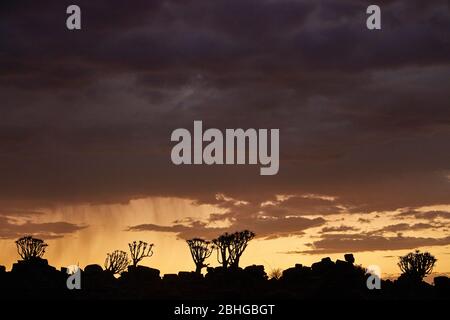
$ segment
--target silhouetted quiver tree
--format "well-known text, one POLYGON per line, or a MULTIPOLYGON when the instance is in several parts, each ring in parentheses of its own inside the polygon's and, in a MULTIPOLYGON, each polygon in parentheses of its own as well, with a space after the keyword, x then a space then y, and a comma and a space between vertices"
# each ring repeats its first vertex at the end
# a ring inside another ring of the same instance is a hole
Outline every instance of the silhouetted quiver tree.
POLYGON ((255 234, 247 229, 243 231, 237 232, 230 234, 226 233, 213 240, 213 242, 217 251, 217 259, 220 264, 225 268, 229 266, 235 268, 239 267, 239 260, 247 246, 249 241, 254 238, 255 234))
POLYGON ((196 266, 196 273, 200 274, 202 269, 203 268, 208 266, 208 265, 204 263, 206 259, 210 257, 212 253, 213 249, 210 242, 202 239, 196 238, 187 241, 193 260, 196 266))
POLYGON ((35 238, 31 236, 25 236, 15 241, 17 248, 18 254, 23 260, 27 261, 33 258, 40 258, 44 255, 46 247, 48 246, 43 240, 35 238))
POLYGON ((421 253, 418 249, 414 252, 409 253, 405 256, 399 257, 398 265, 403 274, 407 276, 408 278, 422 281, 425 276, 431 273, 434 266, 437 260, 435 257, 428 252, 421 253))
POLYGON ((149 243, 142 241, 138 241, 140 242, 132 241, 134 242, 128 244, 130 250, 133 266, 136 267, 139 262, 146 257, 151 257, 153 254, 152 247, 153 249, 154 244, 147 244, 149 243))
POLYGON ((116 250, 111 253, 108 253, 104 265, 105 269, 113 274, 119 274, 124 271, 125 271, 131 261, 128 259, 128 255, 125 251, 117 250, 116 250))
POLYGON ((255 237, 255 233, 248 230, 237 232, 232 235, 229 247, 230 262, 230 266, 234 268, 238 268, 240 258, 247 247, 249 241, 255 237))
POLYGON ((217 261, 221 264, 223 268, 227 268, 230 262, 230 260, 229 249, 232 238, 233 235, 226 233, 217 238, 213 240, 212 240, 214 245, 217 252, 217 261))

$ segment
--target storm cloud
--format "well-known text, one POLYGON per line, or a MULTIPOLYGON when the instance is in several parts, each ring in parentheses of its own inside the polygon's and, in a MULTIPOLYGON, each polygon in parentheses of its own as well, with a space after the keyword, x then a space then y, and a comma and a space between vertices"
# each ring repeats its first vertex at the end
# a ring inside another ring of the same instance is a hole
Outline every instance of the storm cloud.
MULTIPOLYGON (((70 32, 65 27, 67 1, 30 1, 4 0, 0 14, 0 156, 0 211, 25 212, 58 205, 90 203, 123 203, 131 199, 154 196, 181 197, 225 208, 227 212, 216 219, 230 220, 231 228, 250 228, 262 237, 298 234, 309 228, 324 225, 324 218, 307 216, 365 213, 450 203, 450 109, 447 104, 450 85, 449 1, 379 1, 383 14, 383 29, 373 33, 365 28, 367 1, 295 1, 291 0, 197 1, 76 1, 82 10, 82 31, 70 32), (256 167, 174 166, 170 160, 170 133, 178 127, 191 128, 194 120, 202 120, 206 127, 224 128, 280 128, 280 172, 274 177, 260 177, 256 167), (217 199, 217 193, 248 203, 240 205, 217 199), (290 195, 285 200, 276 199, 276 195, 290 195)), ((362 249, 405 248, 421 245, 448 243, 448 238, 350 238, 334 239, 324 236, 312 250, 362 249)), ((130 226, 130 230, 174 231, 181 238, 191 237, 193 230, 213 236, 219 231, 195 221, 189 224, 130 226)), ((77 225, 21 225, 21 231, 72 232, 77 225)), ((18 229, 4 220, 1 228, 18 229)))

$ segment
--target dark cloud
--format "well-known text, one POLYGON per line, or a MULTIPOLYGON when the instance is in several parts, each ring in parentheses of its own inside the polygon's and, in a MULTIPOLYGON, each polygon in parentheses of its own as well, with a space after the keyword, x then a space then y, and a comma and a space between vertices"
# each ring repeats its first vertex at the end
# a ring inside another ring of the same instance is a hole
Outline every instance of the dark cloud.
POLYGON ((439 218, 442 219, 446 220, 450 220, 450 212, 444 211, 430 211, 422 212, 414 210, 409 210, 401 212, 397 216, 397 217, 402 218, 410 218, 412 217, 418 219, 423 219, 432 221, 439 218))
MULTIPOLYGON (((79 33, 65 30, 65 8, 70 1, 19 1, 5 0, 0 15, 0 36, 3 40, 0 50, 0 207, 21 211, 60 204, 122 202, 145 196, 178 196, 227 208, 226 218, 240 222, 236 227, 251 227, 262 236, 300 232, 316 219, 286 217, 381 211, 449 203, 450 113, 448 102, 450 55, 448 1, 382 1, 383 30, 370 33, 365 27, 365 9, 370 2, 352 0, 340 1, 148 1, 77 1, 82 8, 83 28, 79 33), (192 120, 203 120, 206 127, 229 128, 281 128, 281 164, 278 176, 260 177, 256 167, 176 167, 170 163, 170 132, 179 127, 192 128, 192 120), (242 206, 216 200, 218 193, 250 203, 242 206), (305 194, 334 196, 333 201, 322 198, 304 198, 305 194), (276 194, 297 195, 285 201, 276 201, 276 194), (256 220, 255 213, 261 211, 269 220, 256 220), (274 203, 260 207, 268 199, 274 203)), ((182 235, 190 231, 174 230, 182 235)))
POLYGON ((72 233, 78 231, 87 227, 86 225, 80 225, 64 222, 58 222, 36 223, 28 221, 21 223, 5 217, 0 217, 0 239, 16 239, 21 237, 25 235, 32 235, 44 239, 50 239, 59 238, 72 233))
POLYGON ((372 234, 382 234, 388 232, 392 232, 397 233, 403 231, 414 231, 430 229, 440 229, 444 228, 448 226, 448 224, 441 224, 419 223, 411 224, 405 223, 397 223, 399 224, 394 224, 386 226, 378 230, 369 233, 372 234))
POLYGON ((169 226, 163 226, 152 224, 146 224, 131 226, 126 230, 131 231, 146 231, 167 232, 176 233, 178 237, 185 240, 197 237, 201 237, 207 239, 213 239, 225 232, 232 232, 244 230, 251 230, 256 233, 256 237, 270 239, 295 235, 302 235, 304 230, 314 227, 320 226, 324 224, 325 220, 321 218, 310 219, 302 217, 296 217, 264 218, 252 217, 233 221, 229 227, 208 227, 207 223, 196 221, 186 224, 177 224, 169 226))
POLYGON ((340 203, 326 197, 322 198, 319 196, 304 195, 300 196, 290 196, 289 198, 281 200, 276 200, 271 203, 264 206, 262 210, 269 215, 272 212, 277 213, 282 212, 286 214, 311 215, 321 215, 338 214, 344 212, 344 208, 340 205, 340 203))
POLYGON ((326 254, 348 252, 376 251, 379 250, 397 250, 412 249, 427 246, 445 246, 450 244, 450 237, 436 238, 414 237, 405 237, 398 235, 394 237, 388 237, 359 234, 352 235, 342 234, 326 234, 319 240, 309 244, 310 249, 299 251, 293 251, 287 253, 318 254, 326 254))
POLYGON ((353 227, 343 225, 336 227, 323 227, 320 233, 320 239, 311 243, 306 244, 310 249, 299 251, 293 251, 288 253, 326 254, 333 253, 339 253, 349 251, 355 252, 366 251, 411 249, 426 246, 444 246, 450 244, 450 237, 439 238, 431 237, 418 237, 404 236, 402 232, 412 231, 435 230, 445 231, 449 224, 444 223, 415 223, 411 224, 405 223, 395 223, 372 231, 345 233, 349 231, 359 231, 353 227), (396 236, 386 236, 385 233, 396 233, 396 236))
POLYGON ((320 233, 329 233, 344 232, 353 231, 357 231, 360 229, 350 226, 340 225, 342 226, 332 227, 325 227, 321 229, 320 233))

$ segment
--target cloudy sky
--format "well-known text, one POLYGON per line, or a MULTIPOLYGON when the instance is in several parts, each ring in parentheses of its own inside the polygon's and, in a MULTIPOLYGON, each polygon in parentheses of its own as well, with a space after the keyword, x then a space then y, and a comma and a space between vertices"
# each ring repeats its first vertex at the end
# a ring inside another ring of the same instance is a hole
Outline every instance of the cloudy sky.
POLYGON ((379 264, 385 274, 397 273, 396 257, 416 248, 430 251, 438 257, 437 272, 450 272, 450 1, 378 0, 382 13, 382 31, 369 31, 366 27, 368 1, 222 0, 163 0, 109 1, 103 0, 51 1, 4 0, 0 8, 0 261, 9 268, 17 258, 13 240, 27 233, 42 237, 50 244, 46 256, 52 265, 103 263, 107 251, 127 248, 127 242, 138 238, 155 243, 155 255, 144 263, 161 269, 163 273, 194 268, 184 240, 193 237, 212 238, 226 231, 250 229, 258 235, 242 259, 242 264, 264 264, 267 268, 288 267, 296 263, 310 264, 324 256, 339 258, 346 252, 354 252, 358 264, 379 264), (177 128, 193 129, 193 120, 202 120, 205 128, 280 128, 280 172, 274 176, 259 176, 259 166, 174 166, 170 159, 170 133, 177 128), (66 30, 66 6, 76 3, 82 10, 82 31, 66 30))

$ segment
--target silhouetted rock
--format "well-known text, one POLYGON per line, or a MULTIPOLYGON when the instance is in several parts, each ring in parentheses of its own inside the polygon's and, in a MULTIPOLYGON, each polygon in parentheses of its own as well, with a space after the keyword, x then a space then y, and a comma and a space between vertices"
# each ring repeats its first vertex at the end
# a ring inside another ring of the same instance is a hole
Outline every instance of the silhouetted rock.
POLYGON ((320 262, 313 263, 311 266, 311 268, 313 272, 322 273, 332 271, 335 265, 333 261, 332 261, 330 257, 325 257, 327 258, 323 258, 320 262))
POLYGON ((53 266, 49 266, 47 260, 36 257, 26 260, 20 260, 16 263, 13 264, 10 274, 10 280, 14 290, 18 290, 18 292, 23 292, 24 295, 31 294, 36 291, 51 290, 55 292, 65 286, 64 278, 60 272, 56 270, 53 266))
POLYGON ((249 297, 256 299, 334 299, 338 297, 342 299, 418 299, 427 298, 450 299, 450 279, 444 276, 434 277, 434 286, 404 274, 394 281, 382 280, 381 290, 369 290, 366 285, 367 276, 363 268, 354 264, 353 254, 346 254, 345 261, 337 259, 335 263, 329 258, 325 258, 309 267, 298 264, 283 271, 281 278, 268 280, 267 275, 262 265, 251 265, 244 268, 234 267, 209 267, 205 277, 195 272, 180 272, 176 274, 167 274, 161 279, 159 270, 143 266, 131 266, 117 278, 110 272, 95 264, 86 266, 82 274, 82 290, 68 290, 66 286, 67 269, 63 267, 60 271, 49 265, 46 259, 35 258, 25 261, 19 261, 13 265, 11 272, 7 272, 5 267, 0 266, 0 294, 6 294, 10 297, 25 298, 33 298, 38 296, 44 298, 71 298, 92 299, 119 298, 164 299, 168 300, 189 298, 194 299, 245 299, 249 297))
POLYGON ((176 274, 166 274, 163 276, 163 280, 166 281, 168 281, 173 282, 178 280, 178 275, 176 274))
POLYGON ((438 276, 433 279, 434 285, 438 288, 450 287, 450 278, 446 276, 438 276))
POLYGON ((445 276, 439 276, 434 278, 434 283, 438 296, 449 299, 450 297, 450 278, 445 276))
POLYGON ((252 265, 244 268, 245 275, 249 277, 253 280, 261 280, 261 281, 269 279, 266 273, 263 265, 252 265))
POLYGON ((309 277, 311 273, 311 269, 310 267, 306 267, 301 264, 296 264, 295 267, 284 270, 282 274, 281 280, 294 284, 302 281, 308 277, 309 277))
POLYGON ((139 265, 135 266, 131 265, 132 266, 128 266, 128 271, 121 274, 120 279, 121 283, 127 287, 135 287, 140 286, 153 285, 161 280, 160 275, 160 270, 144 266, 139 265))
POLYGON ((353 269, 353 264, 349 262, 340 260, 338 259, 335 264, 336 266, 336 271, 342 273, 347 273, 352 272, 354 268, 353 269))
POLYGON ((149 278, 156 278, 160 279, 160 270, 145 266, 137 265, 139 266, 128 266, 128 273, 137 275, 138 277, 149 278))
POLYGON ((205 277, 205 278, 218 280, 229 279, 235 278, 239 276, 242 270, 242 268, 225 268, 221 266, 219 267, 214 267, 216 268, 208 267, 207 269, 207 273, 205 277))
POLYGON ((16 263, 14 263, 11 272, 14 273, 33 274, 40 273, 53 272, 57 269, 53 267, 48 265, 48 261, 46 259, 38 258, 31 258, 33 259, 25 260, 20 260, 16 263))
POLYGON ((178 274, 178 278, 183 281, 198 281, 203 279, 203 275, 196 272, 192 272, 180 271, 178 274))
POLYGON ((87 265, 84 269, 84 273, 88 274, 99 274, 103 272, 103 268, 100 265, 96 264, 89 264, 91 265, 87 265))
POLYGON ((220 266, 218 267, 207 267, 207 272, 206 276, 214 274, 219 273, 225 272, 227 270, 224 267, 220 266))
POLYGON ((355 262, 355 258, 354 258, 353 254, 345 254, 344 257, 345 261, 351 264, 353 264, 355 262))
POLYGON ((419 277, 413 275, 407 274, 401 274, 397 279, 396 281, 395 281, 398 286, 405 287, 416 287, 421 285, 422 281, 419 277))
POLYGON ((82 286, 83 290, 87 290, 95 293, 101 295, 109 291, 116 286, 117 281, 113 274, 109 271, 105 270, 99 265, 95 264, 90 264, 92 265, 87 265, 82 273, 82 286))

